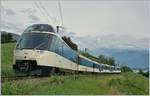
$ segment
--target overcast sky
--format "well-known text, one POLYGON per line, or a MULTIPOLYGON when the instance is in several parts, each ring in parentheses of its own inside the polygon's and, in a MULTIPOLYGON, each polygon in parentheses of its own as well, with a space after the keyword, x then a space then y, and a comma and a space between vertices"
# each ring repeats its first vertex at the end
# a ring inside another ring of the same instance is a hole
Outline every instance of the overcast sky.
MULTIPOLYGON (((121 48, 142 49, 147 49, 149 43, 148 39, 150 35, 149 31, 150 21, 150 3, 147 1, 138 0, 136 1, 130 0, 132 1, 122 1, 124 0, 118 1, 120 0, 114 1, 105 1, 102 0, 98 1, 61 1, 61 5, 63 17, 64 25, 67 28, 68 32, 67 34, 73 38, 81 47, 87 47, 94 50, 95 47, 99 48, 100 47, 112 47, 121 48)), ((35 1, 30 1, 26 0, 28 1, 2 1, 1 5, 1 30, 8 30, 8 31, 21 34, 26 27, 32 24, 37 23, 45 23, 50 24, 54 26, 59 25, 61 25, 60 15, 58 6, 58 2, 54 1, 43 1, 39 2, 35 1), (49 19, 46 15, 49 13, 50 17, 49 19), (44 13, 44 10, 47 10, 48 13, 44 13), (40 10, 37 8, 41 8, 42 12, 41 14, 40 10), (43 5, 44 7, 40 6, 38 5, 43 5)))

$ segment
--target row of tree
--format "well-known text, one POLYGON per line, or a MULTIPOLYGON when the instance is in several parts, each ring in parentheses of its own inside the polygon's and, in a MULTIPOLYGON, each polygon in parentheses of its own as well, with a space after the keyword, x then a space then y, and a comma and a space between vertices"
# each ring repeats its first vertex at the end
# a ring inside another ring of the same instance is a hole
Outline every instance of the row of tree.
POLYGON ((1 32, 1 43, 4 43, 13 42, 12 34, 11 33, 3 32, 5 31, 1 32))
POLYGON ((63 36, 62 38, 68 45, 69 46, 73 49, 73 50, 78 51, 78 47, 76 43, 75 45, 74 41, 73 43, 70 37, 63 36))
POLYGON ((99 63, 107 64, 112 65, 116 66, 114 65, 116 65, 116 59, 115 61, 114 57, 109 57, 104 55, 100 55, 97 57, 96 57, 92 55, 87 52, 80 51, 81 54, 86 57, 90 59, 99 63))
POLYGON ((112 65, 116 65, 116 59, 115 61, 114 57, 110 57, 102 55, 99 55, 98 57, 99 63, 102 63, 112 65))
POLYGON ((149 71, 145 72, 144 72, 141 70, 140 69, 138 73, 146 77, 149 77, 149 71))
POLYGON ((130 67, 126 66, 122 66, 121 69, 122 72, 133 72, 133 71, 130 67))

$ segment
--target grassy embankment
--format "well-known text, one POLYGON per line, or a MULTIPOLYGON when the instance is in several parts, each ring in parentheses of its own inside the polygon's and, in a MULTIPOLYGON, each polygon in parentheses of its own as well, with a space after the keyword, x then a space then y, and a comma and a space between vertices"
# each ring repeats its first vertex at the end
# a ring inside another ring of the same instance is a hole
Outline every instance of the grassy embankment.
POLYGON ((12 76, 13 74, 12 69, 13 55, 13 50, 15 46, 15 43, 3 43, 5 44, 1 44, 1 73, 2 71, 1 75, 4 76, 12 76))
MULTIPOLYGON (((90 75, 85 75, 79 74, 81 75, 63 76, 54 76, 42 78, 36 78, 28 77, 24 79, 20 80, 6 80, 2 81, 2 94, 74 94, 79 94, 83 95, 92 94, 118 94, 140 94, 145 95, 143 94, 148 94, 148 78, 145 77, 139 74, 131 73, 123 73, 121 74, 98 74, 93 75, 89 74, 90 75)), ((12 57, 13 49, 15 44, 11 43, 6 43, 8 44, 2 44, 2 50, 1 54, 2 58, 2 76, 11 76, 13 75, 12 70, 12 57)))

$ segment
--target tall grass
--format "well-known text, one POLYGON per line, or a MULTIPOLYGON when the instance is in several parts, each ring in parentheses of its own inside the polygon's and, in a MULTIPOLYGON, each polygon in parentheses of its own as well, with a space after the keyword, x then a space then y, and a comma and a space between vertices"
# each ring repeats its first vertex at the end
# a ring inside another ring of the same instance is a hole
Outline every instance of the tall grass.
POLYGON ((1 75, 4 76, 13 76, 12 66, 13 60, 13 50, 15 46, 15 43, 5 43, 1 45, 1 73, 2 71, 1 75))
POLYGON ((54 76, 43 78, 29 78, 24 80, 12 81, 6 81, 2 83, 2 94, 7 94, 5 95, 12 94, 19 94, 19 95, 23 94, 46 95, 61 95, 59 94, 66 95, 115 95, 119 94, 130 95, 148 95, 148 78, 144 77, 141 75, 133 73, 124 73, 123 74, 113 75, 109 74, 89 75, 76 75, 76 77, 74 76, 69 75, 63 76, 54 76))

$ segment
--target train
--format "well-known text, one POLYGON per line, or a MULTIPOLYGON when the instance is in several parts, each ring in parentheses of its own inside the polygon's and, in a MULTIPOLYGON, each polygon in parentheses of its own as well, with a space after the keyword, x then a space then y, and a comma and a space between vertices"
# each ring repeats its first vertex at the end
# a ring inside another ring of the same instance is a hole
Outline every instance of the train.
POLYGON ((48 24, 33 24, 25 29, 20 38, 17 42, 13 52, 13 70, 15 74, 15 75, 20 76, 35 75, 44 76, 48 76, 52 74, 59 73, 84 73, 82 72, 89 73, 121 73, 121 70, 119 66, 114 66, 106 64, 99 63, 88 58, 82 55, 71 48, 62 38, 58 33, 59 28, 56 29, 52 26, 48 24))

